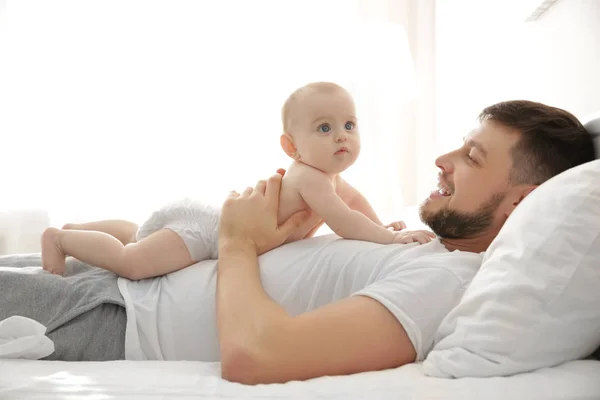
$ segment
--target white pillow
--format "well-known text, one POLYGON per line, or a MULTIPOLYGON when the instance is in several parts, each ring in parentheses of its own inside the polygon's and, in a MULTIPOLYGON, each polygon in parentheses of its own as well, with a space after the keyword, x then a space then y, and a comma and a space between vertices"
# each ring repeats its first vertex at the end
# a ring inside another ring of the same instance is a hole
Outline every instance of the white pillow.
POLYGON ((565 171, 538 187, 516 208, 486 252, 480 269, 458 305, 443 320, 438 330, 434 347, 423 363, 425 374, 438 377, 483 377, 509 375, 557 365, 564 362, 587 357, 600 345, 600 159, 565 171))
POLYGON ((586 118, 589 120, 583 124, 586 129, 594 138, 596 154, 596 158, 600 159, 600 112, 586 118))

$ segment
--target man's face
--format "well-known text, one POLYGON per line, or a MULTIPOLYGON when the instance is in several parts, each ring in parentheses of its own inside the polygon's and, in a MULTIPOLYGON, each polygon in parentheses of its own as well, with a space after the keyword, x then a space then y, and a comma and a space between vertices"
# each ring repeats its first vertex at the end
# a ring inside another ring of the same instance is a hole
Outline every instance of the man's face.
POLYGON ((483 234, 493 229, 500 230, 515 198, 508 195, 512 186, 509 180, 512 163, 511 150, 519 140, 520 134, 488 119, 468 136, 461 148, 441 156, 435 161, 440 170, 438 181, 438 188, 420 205, 420 218, 439 236, 446 239, 469 238, 483 234))

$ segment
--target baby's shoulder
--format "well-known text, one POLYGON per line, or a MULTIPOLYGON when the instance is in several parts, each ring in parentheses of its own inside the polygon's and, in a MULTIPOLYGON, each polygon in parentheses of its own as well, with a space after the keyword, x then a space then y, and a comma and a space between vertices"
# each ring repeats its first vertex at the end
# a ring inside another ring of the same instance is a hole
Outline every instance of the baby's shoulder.
POLYGON ((294 186, 301 186, 308 185, 321 184, 325 182, 331 182, 331 179, 324 173, 313 167, 300 163, 293 163, 287 171, 284 177, 284 181, 287 181, 288 184, 294 184, 294 186))

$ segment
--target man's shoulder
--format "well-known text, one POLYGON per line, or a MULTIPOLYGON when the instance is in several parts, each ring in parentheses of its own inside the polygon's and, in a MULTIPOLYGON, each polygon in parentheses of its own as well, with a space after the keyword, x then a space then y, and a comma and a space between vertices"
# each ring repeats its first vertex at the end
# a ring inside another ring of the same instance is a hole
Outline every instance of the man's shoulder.
MULTIPOLYGON (((471 280, 480 267, 483 259, 483 253, 477 253, 462 251, 448 251, 437 239, 427 244, 414 247, 411 252, 405 255, 411 259, 407 262, 404 262, 404 268, 401 270, 412 270, 413 272, 422 270, 424 274, 431 273, 442 273, 444 271, 455 276, 463 282, 471 280)), ((398 271, 390 271, 392 275, 398 271)))

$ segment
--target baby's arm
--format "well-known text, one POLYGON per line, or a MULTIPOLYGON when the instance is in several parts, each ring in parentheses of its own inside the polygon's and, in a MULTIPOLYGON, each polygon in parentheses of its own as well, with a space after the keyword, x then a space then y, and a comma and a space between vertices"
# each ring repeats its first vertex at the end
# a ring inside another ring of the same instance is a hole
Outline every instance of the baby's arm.
POLYGON ((359 191, 344 180, 339 175, 336 179, 336 191, 339 196, 347 205, 351 209, 359 212, 367 216, 370 220, 379 225, 383 225, 383 224, 378 217, 375 211, 368 201, 359 191))
POLYGON ((393 228, 394 231, 399 231, 407 228, 403 221, 395 221, 389 224, 385 225, 381 222, 373 208, 368 201, 359 191, 344 180, 338 175, 336 179, 336 192, 348 206, 351 209, 361 212, 374 222, 387 228, 393 228))
MULTIPOLYGON (((384 244, 391 244, 394 240, 396 234, 382 226, 380 222, 374 222, 371 217, 377 218, 374 211, 368 216, 357 210, 349 207, 336 192, 328 176, 319 171, 311 169, 306 169, 299 185, 300 194, 309 207, 320 216, 333 232, 346 239, 361 240, 384 244)), ((355 204, 360 207, 364 207, 364 203, 360 201, 355 204)), ((372 210, 367 201, 368 208, 372 210)))

